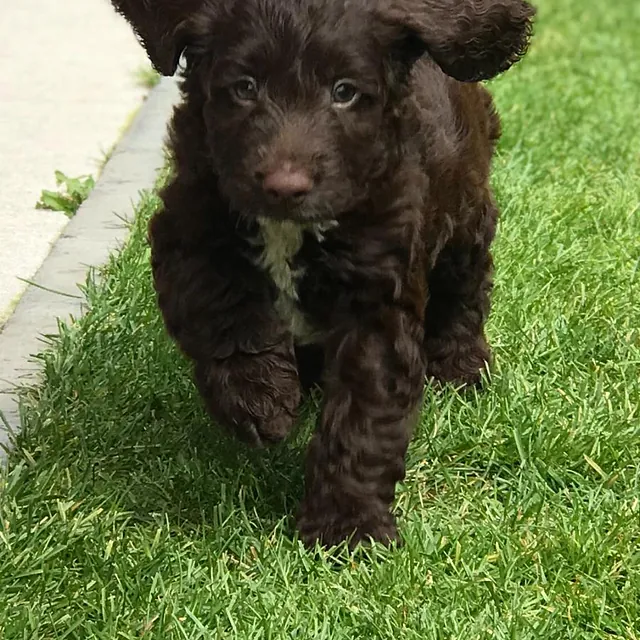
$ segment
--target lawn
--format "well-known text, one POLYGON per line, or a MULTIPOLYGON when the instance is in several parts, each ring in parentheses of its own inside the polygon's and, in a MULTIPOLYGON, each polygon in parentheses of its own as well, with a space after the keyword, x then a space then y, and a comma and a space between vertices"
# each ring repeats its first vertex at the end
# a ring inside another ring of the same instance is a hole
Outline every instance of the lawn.
POLYGON ((292 515, 301 492, 303 454, 315 408, 307 407, 297 434, 287 443, 265 452, 251 452, 222 437, 208 423, 190 381, 189 367, 163 333, 151 286, 144 224, 159 202, 152 193, 141 203, 129 243, 85 289, 90 313, 74 324, 63 325, 42 358, 45 382, 25 396, 23 433, 0 482, 0 636, 3 640, 68 638, 149 639, 535 639, 640 638, 640 130, 638 123, 640 100, 640 4, 635 0, 541 0, 534 47, 524 62, 490 85, 503 116, 504 132, 493 178, 503 217, 495 248, 497 271, 493 313, 488 328, 497 359, 489 387, 477 396, 427 390, 422 420, 410 449, 407 480, 400 488, 396 507, 405 544, 399 549, 332 558, 305 552, 293 534, 292 515))

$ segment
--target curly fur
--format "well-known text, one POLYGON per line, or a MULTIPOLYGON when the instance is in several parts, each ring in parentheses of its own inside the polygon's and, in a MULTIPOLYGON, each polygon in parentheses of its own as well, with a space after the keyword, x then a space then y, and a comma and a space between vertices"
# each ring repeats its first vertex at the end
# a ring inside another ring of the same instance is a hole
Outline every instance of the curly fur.
POLYGON ((154 282, 167 330, 194 363, 196 384, 214 421, 255 446, 283 439, 291 429, 304 390, 319 384, 323 391, 322 411, 308 451, 305 493, 296 522, 303 542, 331 545, 351 536, 351 544, 371 538, 384 542, 398 538, 391 509, 396 483, 404 477, 405 455, 426 376, 440 382, 475 386, 491 356, 483 330, 489 309, 492 274, 491 246, 498 214, 489 185, 490 163, 501 128, 489 93, 473 81, 502 72, 525 53, 534 10, 522 0, 222 0, 156 0, 113 0, 115 7, 129 19, 158 68, 171 75, 184 51, 183 101, 176 110, 169 133, 176 173, 161 194, 164 205, 149 224, 154 282), (265 177, 292 165, 310 186, 301 197, 273 199, 265 189, 265 177), (361 97, 347 109, 332 101, 332 85, 340 77, 354 82, 361 97), (233 87, 246 74, 257 79, 259 89, 250 101, 238 100, 233 87))

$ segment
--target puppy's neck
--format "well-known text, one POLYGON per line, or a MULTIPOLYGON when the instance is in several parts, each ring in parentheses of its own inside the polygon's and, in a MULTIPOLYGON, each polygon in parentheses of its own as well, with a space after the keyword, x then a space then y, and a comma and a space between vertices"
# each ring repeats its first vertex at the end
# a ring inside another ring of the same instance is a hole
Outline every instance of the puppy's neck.
POLYGON ((325 221, 313 223, 300 223, 288 220, 277 220, 261 217, 257 219, 259 231, 257 241, 261 247, 261 251, 256 261, 258 265, 268 273, 272 280, 278 293, 275 304, 276 310, 283 320, 289 324, 291 332, 299 342, 312 342, 315 334, 299 307, 298 285, 304 273, 303 265, 295 268, 292 264, 303 245, 305 232, 311 232, 321 242, 324 238, 324 233, 336 225, 337 221, 325 221))

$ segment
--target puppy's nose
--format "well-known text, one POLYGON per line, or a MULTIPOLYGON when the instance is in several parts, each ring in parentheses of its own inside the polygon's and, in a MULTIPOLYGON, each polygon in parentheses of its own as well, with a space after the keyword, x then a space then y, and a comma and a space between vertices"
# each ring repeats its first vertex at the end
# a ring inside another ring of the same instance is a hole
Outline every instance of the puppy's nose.
POLYGON ((310 176, 303 170, 295 167, 290 163, 284 163, 284 164, 268 174, 263 178, 262 185, 265 192, 272 197, 279 199, 291 198, 296 199, 301 199, 311 191, 313 187, 313 182, 310 176))

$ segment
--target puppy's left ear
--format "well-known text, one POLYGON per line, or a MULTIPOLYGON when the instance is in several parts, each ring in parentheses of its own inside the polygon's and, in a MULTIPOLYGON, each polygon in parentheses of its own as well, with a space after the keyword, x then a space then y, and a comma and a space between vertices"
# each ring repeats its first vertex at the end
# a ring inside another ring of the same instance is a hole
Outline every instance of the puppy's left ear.
POLYGON ((192 35, 191 19, 207 4, 206 0, 110 0, 113 7, 128 21, 147 53, 156 70, 168 77, 175 73, 181 55, 190 42, 192 35))
POLYGON ((399 28, 414 54, 426 51, 447 75, 465 82, 479 81, 491 78, 506 70, 520 59, 527 50, 532 29, 532 21, 536 13, 534 7, 524 0, 379 0, 376 12, 380 20, 387 25, 399 28))

